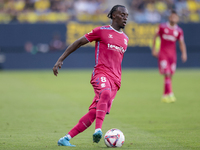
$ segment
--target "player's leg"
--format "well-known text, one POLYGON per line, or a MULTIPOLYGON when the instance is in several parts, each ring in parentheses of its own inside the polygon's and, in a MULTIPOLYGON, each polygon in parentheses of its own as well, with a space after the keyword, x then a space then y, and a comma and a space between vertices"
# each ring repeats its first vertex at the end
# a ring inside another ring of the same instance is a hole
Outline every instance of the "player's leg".
POLYGON ((171 90, 171 78, 170 69, 170 65, 168 59, 162 56, 159 59, 159 69, 160 73, 164 76, 164 86, 163 95, 161 101, 166 103, 170 103, 169 96, 168 96, 171 90))
POLYGON ((95 107, 96 109, 96 116, 95 133, 93 135, 93 141, 97 143, 99 142, 102 136, 102 130, 101 130, 104 119, 107 112, 108 104, 111 99, 111 84, 108 78, 103 74, 96 74, 91 81, 91 83, 93 86, 96 96, 96 103, 94 103, 94 100, 91 106, 89 107, 95 107))
POLYGON ((72 138, 78 134, 82 132, 90 126, 94 121, 96 117, 96 109, 90 109, 88 113, 83 116, 79 121, 76 126, 73 126, 75 127, 71 129, 68 134, 72 137, 70 138, 72 138))
POLYGON ((169 92, 170 94, 172 90, 171 85, 171 75, 169 74, 164 74, 164 92, 163 93, 162 102, 170 103, 169 96, 168 98, 169 94, 169 92))
POLYGON ((164 66, 162 63, 164 70, 163 68, 164 80, 164 91, 162 99, 162 102, 168 103, 175 102, 176 98, 174 96, 172 89, 172 76, 174 73, 176 69, 176 64, 174 62, 176 61, 167 60, 164 62, 164 66))
POLYGON ((115 87, 112 86, 112 89, 111 98, 108 104, 107 113, 108 115, 110 113, 111 107, 113 102, 118 90, 118 86, 115 85, 115 87))
POLYGON ((118 90, 118 86, 117 88, 116 84, 112 84, 112 88, 110 92, 110 90, 105 92, 104 95, 105 93, 106 98, 101 95, 101 97, 97 104, 96 117, 95 133, 93 135, 93 140, 98 143, 98 142, 101 138, 102 134, 101 127, 102 129, 103 120, 104 122, 105 115, 110 113, 110 110, 113 102, 118 90), (100 111, 97 111, 98 110, 100 111))
POLYGON ((172 87, 172 77, 176 70, 176 60, 175 59, 171 59, 173 60, 170 65, 170 75, 171 73, 170 80, 170 87, 168 88, 170 88, 168 96, 169 96, 170 102, 175 102, 176 100, 176 99, 173 92, 172 87))
POLYGON ((111 91, 110 89, 106 89, 102 91, 100 95, 100 98, 97 104, 96 113, 96 122, 95 129, 101 129, 102 127, 103 122, 106 114, 107 113, 108 103, 110 101, 111 97, 111 91))
POLYGON ((71 137, 72 139, 73 137, 87 129, 94 121, 96 117, 96 109, 90 109, 88 113, 84 115, 74 127, 69 131, 67 135, 59 139, 58 144, 60 146, 74 146, 76 145, 71 145, 69 141, 70 141, 71 137))
POLYGON ((96 111, 96 117, 95 132, 93 135, 93 141, 97 143, 99 142, 102 136, 102 130, 101 130, 104 119, 107 112, 108 104, 109 100, 110 102, 111 94, 111 90, 109 89, 105 89, 101 92, 100 97, 100 98, 97 104, 96 111))
MULTIPOLYGON (((105 113, 106 112, 106 114, 109 114, 110 112, 111 107, 114 99, 117 93, 118 88, 117 86, 115 87, 112 86, 112 87, 111 91, 107 91, 107 94, 109 94, 109 98, 107 99, 103 97, 101 97, 101 98, 97 104, 96 117, 96 122, 95 129, 101 129, 102 127, 103 122, 105 117, 105 113), (102 107, 103 106, 107 106, 104 108, 103 109, 107 111, 104 111, 102 111, 102 107)), ((106 94, 105 92, 104 94, 106 94)))

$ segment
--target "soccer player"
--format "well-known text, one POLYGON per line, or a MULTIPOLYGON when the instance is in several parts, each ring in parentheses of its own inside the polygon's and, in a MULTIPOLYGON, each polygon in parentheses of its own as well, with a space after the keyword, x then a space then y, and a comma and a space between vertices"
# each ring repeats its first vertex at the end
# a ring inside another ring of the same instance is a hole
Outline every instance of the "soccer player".
POLYGON ((154 37, 152 51, 152 55, 157 58, 158 58, 159 70, 162 75, 164 75, 164 91, 162 99, 162 102, 168 103, 175 102, 176 100, 172 90, 172 77, 175 72, 176 68, 176 63, 177 59, 176 52, 176 41, 179 41, 179 45, 181 53, 182 53, 181 57, 183 63, 187 61, 187 55, 186 48, 184 40, 183 30, 177 25, 179 18, 175 10, 172 10, 167 23, 161 24, 160 24, 157 32, 154 37), (161 40, 160 51, 158 52, 156 51, 155 44, 156 38, 159 36, 161 40))
POLYGON ((67 135, 63 137, 58 140, 58 146, 76 146, 69 143, 70 139, 74 137, 88 128, 94 121, 96 118, 95 131, 93 137, 93 142, 98 143, 102 136, 102 130, 101 130, 105 115, 110 113, 111 106, 113 101, 115 97, 117 92, 120 88, 121 84, 121 65, 124 53, 127 48, 128 38, 122 30, 125 26, 127 21, 128 15, 128 11, 124 6, 120 5, 116 5, 109 11, 108 18, 112 19, 112 24, 95 28, 91 32, 86 34, 82 37, 69 46, 57 61, 53 68, 53 72, 56 77, 58 73, 58 68, 62 68, 61 67, 65 58, 81 46, 89 42, 95 41, 95 64, 90 83, 91 83, 94 89, 95 96, 91 105, 90 105, 88 113, 85 114, 73 128, 69 131, 67 135))

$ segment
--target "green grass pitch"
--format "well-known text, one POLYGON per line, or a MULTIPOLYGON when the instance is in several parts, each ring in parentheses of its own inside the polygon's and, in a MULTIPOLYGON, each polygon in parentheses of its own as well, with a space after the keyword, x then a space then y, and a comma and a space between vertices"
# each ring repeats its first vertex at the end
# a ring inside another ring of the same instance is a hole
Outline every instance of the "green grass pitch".
MULTIPOLYGON (((81 150, 108 149, 104 144, 103 138, 98 145, 92 142, 92 135, 94 131, 94 124, 84 132, 80 134, 71 140, 72 144, 77 146, 74 148, 57 146, 57 141, 69 131, 87 111, 93 99, 94 94, 93 89, 89 82, 92 70, 60 70, 58 77, 54 77, 52 71, 0 71, 0 150, 61 150, 68 149, 81 150)), ((160 101, 163 89, 163 77, 159 75, 158 70, 123 70, 122 77, 122 86, 115 99, 111 110, 111 114, 106 116, 103 126, 103 133, 112 128, 118 128, 125 134, 125 144, 119 149, 170 150, 185 150, 200 149, 200 70, 196 69, 177 70, 173 80, 173 88, 177 101, 172 104, 165 104, 160 101)))

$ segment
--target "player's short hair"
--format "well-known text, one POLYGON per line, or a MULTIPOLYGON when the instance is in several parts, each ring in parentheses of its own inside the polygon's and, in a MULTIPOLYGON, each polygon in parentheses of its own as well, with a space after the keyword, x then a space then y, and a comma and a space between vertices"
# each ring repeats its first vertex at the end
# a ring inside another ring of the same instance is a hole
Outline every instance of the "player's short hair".
POLYGON ((108 18, 113 19, 112 14, 120 7, 124 7, 125 9, 125 6, 121 5, 117 5, 113 6, 113 7, 110 11, 107 16, 108 18))
POLYGON ((177 16, 177 14, 176 10, 172 9, 171 12, 171 14, 176 14, 177 16))

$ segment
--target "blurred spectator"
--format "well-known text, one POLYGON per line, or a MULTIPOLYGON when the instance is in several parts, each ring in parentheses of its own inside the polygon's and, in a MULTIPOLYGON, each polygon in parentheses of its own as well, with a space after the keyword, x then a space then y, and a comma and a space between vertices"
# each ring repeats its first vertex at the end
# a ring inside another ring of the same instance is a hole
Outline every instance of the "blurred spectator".
POLYGON ((130 9, 132 10, 132 14, 129 15, 132 16, 133 20, 138 23, 144 23, 148 22, 146 20, 145 14, 144 16, 145 12, 145 1, 143 0, 135 0, 137 1, 132 1, 130 9))
POLYGON ((157 10, 161 17, 161 21, 159 22, 165 22, 168 18, 168 10, 169 12, 168 6, 164 0, 159 0, 161 1, 155 1, 155 9, 157 10))
POLYGON ((37 1, 35 0, 25 0, 25 8, 26 10, 31 9, 35 8, 34 7, 34 3, 37 1))
POLYGON ((194 0, 188 0, 187 3, 187 7, 190 12, 196 12, 199 8, 198 2, 197 2, 194 0))
MULTIPOLYGON (((105 13, 107 14, 109 9, 107 3, 110 0, 0 0, 0 23, 8 23, 12 22, 29 23, 45 22, 49 23, 66 22, 70 20, 76 21, 89 22, 109 22, 109 20, 106 16, 105 13)), ((180 17, 180 22, 193 22, 195 23, 200 22, 200 0, 126 0, 130 15, 129 20, 134 21, 138 23, 153 23, 164 22, 167 20, 169 11, 171 9, 176 9, 180 17)))
POLYGON ((49 10, 50 6, 50 1, 48 0, 39 0, 34 3, 34 7, 36 12, 38 11, 39 12, 47 12, 49 10))
POLYGON ((87 13, 88 14, 93 14, 97 11, 98 7, 98 5, 97 1, 93 0, 79 0, 75 2, 74 7, 75 9, 77 14, 87 13))
POLYGON ((175 7, 179 16, 180 16, 179 19, 180 17, 180 22, 188 22, 189 18, 188 20, 189 16, 188 18, 189 14, 189 12, 187 8, 187 1, 185 0, 177 0, 176 4, 175 2, 175 7))
POLYGON ((187 16, 189 16, 189 20, 190 22, 194 22, 195 23, 200 22, 200 2, 198 1, 193 0, 189 0, 188 2, 187 0, 187 7, 189 11, 189 15, 187 16))
POLYGON ((74 3, 74 8, 77 15, 77 19, 78 21, 93 22, 108 22, 109 20, 106 16, 108 15, 103 15, 105 12, 106 14, 108 13, 108 9, 105 0, 79 0, 74 3))
POLYGON ((177 0, 167 0, 165 1, 169 10, 175 9, 175 4, 177 0))
POLYGON ((155 1, 155 8, 160 14, 164 14, 168 9, 167 5, 164 0, 159 0, 161 1, 155 1))
POLYGON ((10 15, 11 21, 16 21, 17 19, 17 14, 22 11, 24 10, 25 5, 25 1, 23 0, 10 0, 8 1, 4 1, 4 3, 3 8, 5 13, 10 15))
POLYGON ((149 3, 147 3, 146 8, 145 14, 147 22, 152 23, 159 23, 161 20, 161 15, 156 11, 155 7, 155 3, 153 2, 149 3))
POLYGON ((133 17, 135 22, 140 23, 146 23, 147 22, 146 17, 144 14, 144 10, 139 9, 135 11, 134 12, 134 16, 133 17))

